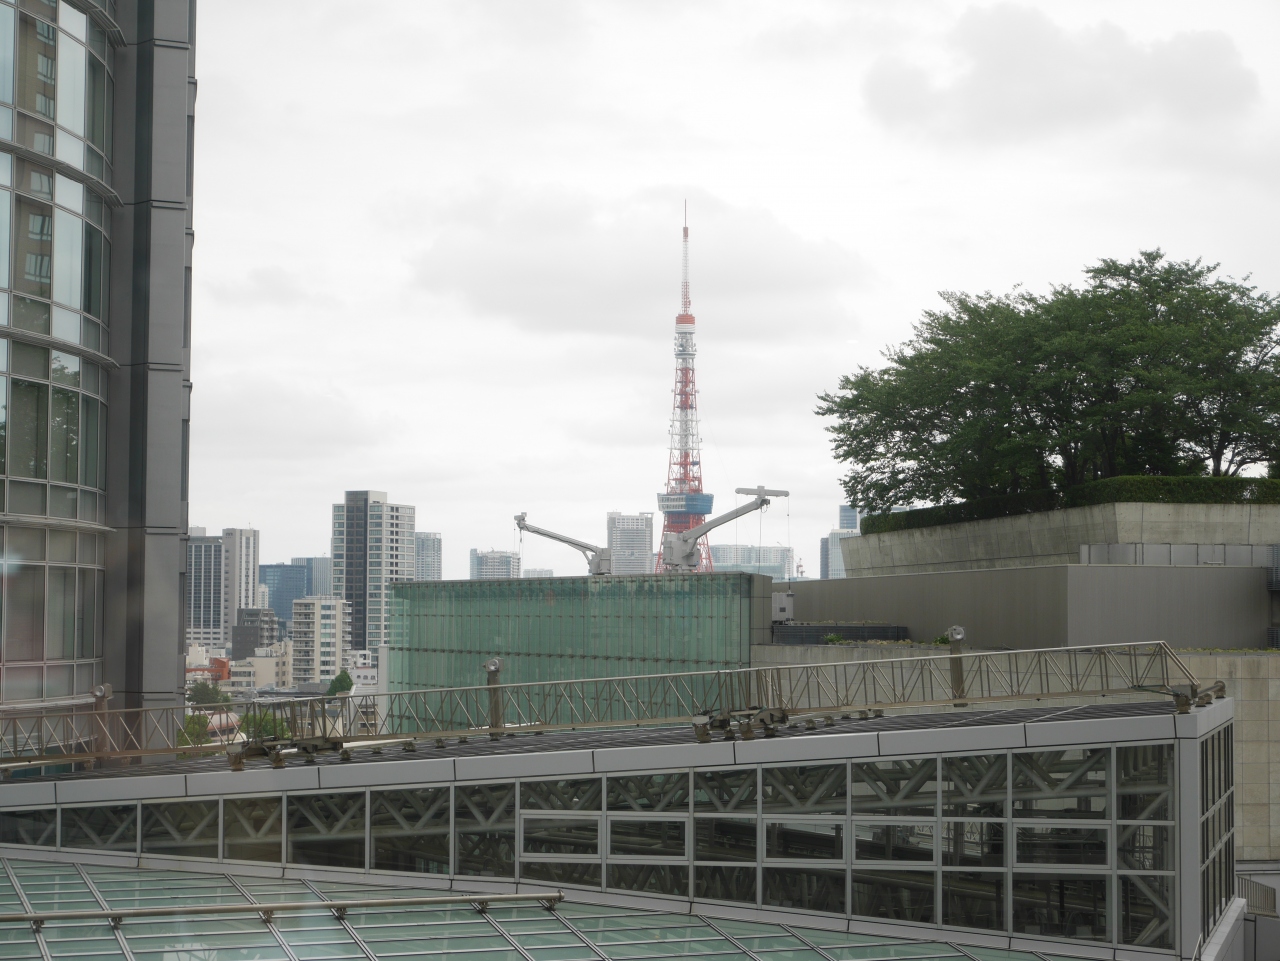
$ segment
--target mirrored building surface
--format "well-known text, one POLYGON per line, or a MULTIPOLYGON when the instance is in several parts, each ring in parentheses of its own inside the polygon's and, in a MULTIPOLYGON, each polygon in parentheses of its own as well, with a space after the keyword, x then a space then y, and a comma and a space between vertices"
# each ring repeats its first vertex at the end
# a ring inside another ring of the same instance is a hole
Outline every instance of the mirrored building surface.
POLYGON ((122 5, 84 0, 0 0, 0 524, 6 568, 0 647, 0 701, 84 697, 104 679, 116 688, 121 706, 176 702, 182 689, 189 376, 193 106, 194 3, 187 0, 139 0, 122 5))

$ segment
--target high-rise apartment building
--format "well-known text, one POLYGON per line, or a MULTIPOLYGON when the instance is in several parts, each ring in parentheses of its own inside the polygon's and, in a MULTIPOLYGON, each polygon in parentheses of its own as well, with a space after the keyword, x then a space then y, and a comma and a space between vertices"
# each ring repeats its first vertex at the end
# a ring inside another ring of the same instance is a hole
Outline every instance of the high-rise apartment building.
POLYGON ((0 2, 0 349, 7 363, 0 390, 7 417, 2 531, 8 557, 0 654, 0 700, 7 702, 82 695, 104 680, 115 688, 114 708, 181 704, 184 681, 182 649, 186 563, 192 163, 194 136, 194 3, 189 0, 143 0, 127 3, 0 2))
POLYGON ((259 564, 259 532, 255 529, 226 528, 222 532, 224 575, 223 604, 224 643, 230 643, 230 630, 238 621, 238 612, 243 609, 258 608, 259 564))
POLYGON ((629 515, 610 511, 607 515, 607 543, 611 556, 611 569, 613 574, 653 574, 655 567, 653 548, 653 513, 629 515))
POLYGON ((306 570, 304 596, 326 596, 333 593, 332 582, 332 559, 326 555, 319 557, 295 557, 290 560, 293 565, 303 566, 306 570))
POLYGON ((269 608, 241 609, 237 615, 237 622, 231 629, 231 642, 228 656, 233 660, 239 660, 253 656, 256 649, 271 647, 279 642, 279 623, 275 610, 269 608))
POLYGON ((328 684, 341 671, 344 653, 352 644, 351 604, 343 598, 334 596, 319 596, 298 599, 294 602, 292 615, 293 635, 291 646, 293 682, 295 687, 307 684, 328 684))
POLYGON ((387 503, 387 493, 379 491, 347 491, 344 504, 333 505, 332 555, 333 559, 333 594, 345 598, 351 606, 351 647, 356 650, 372 649, 386 642, 390 635, 390 583, 414 580, 415 507, 387 503))
POLYGON ((188 646, 196 644, 212 648, 222 648, 226 642, 224 631, 223 610, 224 579, 223 542, 222 536, 206 536, 204 528, 193 527, 187 544, 186 605, 185 639, 188 646))
POLYGON ((470 549, 470 579, 503 579, 520 577, 520 555, 515 552, 494 550, 483 551, 474 548, 470 549))
POLYGON ((188 540, 185 609, 185 639, 188 643, 222 648, 230 645, 233 627, 237 624, 239 610, 258 608, 258 554, 259 534, 258 530, 227 528, 218 536, 206 536, 204 528, 194 528, 188 540))
POLYGON ((284 564, 259 564, 259 581, 268 589, 267 605, 274 611, 282 626, 291 622, 293 600, 310 595, 307 580, 308 571, 305 565, 296 563, 284 564))
POLYGON ((442 580, 442 539, 440 534, 435 532, 416 532, 415 537, 415 580, 442 580))
POLYGON ((737 571, 768 575, 775 580, 790 580, 794 572, 794 553, 792 548, 748 545, 713 545, 710 549, 713 566, 717 572, 737 571))

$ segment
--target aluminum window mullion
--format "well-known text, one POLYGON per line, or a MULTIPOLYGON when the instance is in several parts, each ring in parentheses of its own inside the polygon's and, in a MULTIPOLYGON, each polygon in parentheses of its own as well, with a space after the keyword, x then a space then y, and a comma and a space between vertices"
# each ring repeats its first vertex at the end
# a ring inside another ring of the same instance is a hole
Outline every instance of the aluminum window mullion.
POLYGON ((827 961, 836 961, 835 956, 827 952, 820 946, 797 932, 792 924, 780 924, 779 927, 798 940, 811 950, 820 955, 827 961))
POLYGON ((935 760, 935 805, 933 850, 934 890, 935 901, 934 908, 934 925, 942 925, 943 911, 942 848, 944 843, 942 813, 942 786, 943 776, 941 755, 936 755, 935 760))
POLYGON ((513 846, 513 881, 518 884, 523 880, 524 854, 523 848, 524 822, 523 812, 521 807, 523 779, 516 778, 513 783, 513 794, 512 803, 515 826, 513 846))
POLYGON ((763 889, 764 885, 763 868, 765 857, 765 846, 763 808, 763 766, 758 764, 755 767, 756 787, 756 830, 757 834, 756 853, 756 907, 759 911, 763 904, 763 889))
POLYGON ((705 917, 701 920, 719 934, 719 935, 730 943, 736 948, 754 961, 761 961, 760 956, 756 954, 750 949, 747 948, 733 936, 727 933, 717 925, 713 919, 705 917))
MULTIPOLYGON (((88 889, 103 910, 111 908, 95 884, 81 865, 77 863, 73 865, 88 889)), ((134 955, 122 930, 115 924, 111 925, 115 937, 127 961, 135 961, 134 955)), ((290 961, 298 961, 292 957, 290 961)))
POLYGON ((1117 844, 1118 840, 1118 758, 1119 746, 1114 741, 1109 748, 1108 792, 1107 799, 1109 819, 1109 836, 1107 840, 1107 852, 1109 867, 1108 916, 1109 940, 1112 945, 1119 945, 1121 930, 1120 922, 1119 873, 1117 844))
POLYGON ((510 934, 487 912, 480 912, 482 918, 507 941, 511 948, 518 952, 525 961, 535 961, 534 957, 524 948, 515 941, 514 937, 510 934))
POLYGON ((550 911, 550 915, 555 918, 586 947, 595 953, 596 957, 602 961, 608 961, 608 957, 597 945, 592 942, 566 918, 559 911, 550 911))
MULTIPOLYGON (((334 915, 334 920, 338 923, 364 955, 367 961, 379 961, 377 956, 362 939, 345 916, 340 918, 334 915)), ((301 879, 301 883, 313 894, 321 900, 326 900, 325 896, 318 890, 310 880, 301 879)))
MULTIPOLYGON (((294 951, 286 941, 273 922, 267 921, 266 925, 290 961, 299 961, 294 951)), ((257 899, 232 876, 223 874, 227 881, 238 890, 243 897, 251 904, 257 903, 257 899)))
MULTIPOLYGON (((8 859, 0 858, 0 865, 20 900, 26 913, 31 914, 34 910, 21 885, 10 865, 8 859)), ((41 954, 43 961, 52 961, 51 953, 44 938, 43 932, 39 930, 33 930, 33 937, 41 954)))

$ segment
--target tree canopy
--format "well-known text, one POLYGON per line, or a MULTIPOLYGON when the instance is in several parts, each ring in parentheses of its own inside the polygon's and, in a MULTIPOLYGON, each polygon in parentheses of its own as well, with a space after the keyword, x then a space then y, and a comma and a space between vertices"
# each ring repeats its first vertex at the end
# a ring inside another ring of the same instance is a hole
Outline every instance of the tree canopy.
POLYGON ((1219 264, 1170 260, 1157 249, 1125 262, 1106 259, 1087 269, 1083 286, 1054 286, 1046 296, 1017 289, 1006 295, 942 292, 945 309, 925 312, 910 341, 885 351, 886 366, 843 376, 836 391, 822 394, 817 413, 830 417, 835 457, 851 466, 843 484, 851 502, 873 512, 916 502, 938 503, 1066 488, 1092 480, 1129 474, 1235 476, 1246 467, 1280 461, 1280 300, 1244 281, 1216 276, 1219 264))
POLYGON ((216 681, 198 680, 187 689, 186 696, 188 703, 196 705, 203 705, 226 704, 231 702, 230 695, 222 691, 216 681))
POLYGON ((349 691, 354 687, 354 683, 347 670, 344 669, 332 679, 325 696, 332 697, 349 691))

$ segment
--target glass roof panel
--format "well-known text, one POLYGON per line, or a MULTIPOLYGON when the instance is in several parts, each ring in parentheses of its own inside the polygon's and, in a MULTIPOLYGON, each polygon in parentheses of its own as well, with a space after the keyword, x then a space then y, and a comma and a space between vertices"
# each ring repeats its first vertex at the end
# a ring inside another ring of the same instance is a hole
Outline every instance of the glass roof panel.
MULTIPOLYGON (((745 936, 734 934, 735 939, 741 946, 754 953, 760 950, 779 949, 795 949, 812 950, 805 943, 798 938, 788 934, 781 934, 766 936, 745 936)), ((718 923, 717 927, 725 927, 718 923)))
POLYGON ((322 944, 290 945, 291 949, 299 961, 331 961, 348 958, 365 959, 364 953, 352 943, 346 944, 322 944))
MULTIPOLYGON (((986 948, 960 948, 944 942, 729 919, 708 923, 690 914, 596 904, 560 903, 553 914, 538 903, 493 905, 485 918, 467 903, 435 907, 416 905, 349 909, 348 923, 380 958, 456 959, 460 961, 577 961, 605 956, 628 961, 688 957, 747 960, 743 947, 759 961, 820 961, 824 954, 845 961, 971 961, 1079 961, 1072 957, 986 948), (579 933, 597 947, 582 943, 579 933)), ((254 913, 128 919, 120 929, 137 961, 289 961, 276 936, 284 940, 298 961, 364 961, 365 956, 348 931, 327 909, 279 912, 270 928, 254 913)), ((85 874, 113 908, 266 902, 428 897, 447 893, 412 887, 316 881, 316 891, 299 880, 248 877, 232 882, 225 875, 85 865, 85 874)), ((28 860, 7 861, 20 887, 37 910, 99 909, 98 900, 74 865, 28 860)), ((122 961, 117 936, 104 921, 86 919, 45 924, 44 933, 51 957, 60 961, 122 961)), ((0 925, 0 961, 40 961, 39 946, 26 924, 0 925)), ((20 893, 0 870, 0 912, 22 911, 20 893)))
MULTIPOLYGON (((1039 957, 1034 953, 984 947, 973 947, 966 945, 961 947, 965 953, 980 961, 1039 961, 1039 957)), ((1061 959, 1061 961, 1067 961, 1067 959, 1061 959)))
POLYGON ((136 961, 288 961, 287 955, 272 938, 271 944, 256 948, 226 948, 210 950, 199 944, 193 944, 170 951, 151 953, 141 953, 134 951, 136 961))
POLYGON ((585 946, 577 948, 537 948, 527 949, 528 954, 536 961, 596 961, 599 956, 596 952, 585 946))

